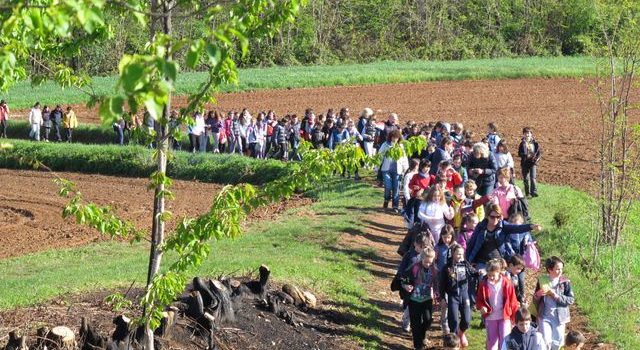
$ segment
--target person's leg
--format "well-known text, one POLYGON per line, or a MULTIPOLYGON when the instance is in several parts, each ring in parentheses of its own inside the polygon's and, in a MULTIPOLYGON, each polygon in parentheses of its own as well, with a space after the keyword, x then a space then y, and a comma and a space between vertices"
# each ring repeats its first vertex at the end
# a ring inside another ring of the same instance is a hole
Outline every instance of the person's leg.
POLYGON ((2 138, 6 138, 6 122, 7 121, 3 120, 1 121, 0 122, 0 137, 2 138))
POLYGON ((399 197, 400 179, 400 175, 396 174, 395 173, 392 177, 391 175, 392 183, 392 207, 397 210, 399 207, 399 197))
POLYGON ((529 167, 525 165, 521 165, 521 170, 524 187, 525 195, 528 196, 531 194, 530 189, 530 169, 529 167))
MULTIPOLYGON (((446 334, 450 333, 450 329, 448 321, 448 306, 447 297, 446 295, 441 298, 440 303, 440 324, 443 335, 446 334)), ((455 328, 452 329, 455 330, 455 328)))
POLYGON ((539 319, 538 322, 538 330, 542 335, 544 339, 546 344, 548 345, 550 349, 554 349, 553 345, 553 325, 551 321, 546 319, 539 319))
POLYGON ((536 181, 537 175, 537 166, 535 165, 533 166, 532 166, 530 171, 531 185, 531 195, 536 197, 538 196, 537 191, 537 179, 536 181))
POLYGON ((407 333, 410 329, 410 324, 409 309, 408 305, 403 305, 402 325, 403 330, 407 333))
POLYGON ((461 325, 459 321, 460 313, 459 315, 460 304, 460 300, 459 296, 453 296, 453 297, 449 295, 448 298, 447 308, 447 312, 448 318, 447 316, 448 327, 451 332, 458 332, 461 325))
POLYGON ((423 315, 425 307, 424 307, 423 303, 418 303, 413 301, 409 301, 409 311, 410 323, 413 341, 414 348, 419 350, 422 346, 422 343, 424 338, 424 334, 421 338, 422 323, 423 315))
POLYGON ((484 320, 487 335, 486 342, 486 350, 499 350, 498 338, 499 340, 499 332, 500 320, 484 320))
POLYGON ((49 137, 51 128, 49 127, 45 127, 44 138, 44 139, 47 143, 49 141, 49 137))
POLYGON ((433 300, 429 300, 423 304, 425 304, 425 309, 423 313, 423 327, 421 333, 421 343, 424 343, 424 339, 426 338, 426 333, 431 326, 433 321, 433 300))
POLYGON ((62 138, 60 130, 60 125, 58 124, 54 124, 55 133, 56 139, 56 141, 61 142, 62 140, 62 138))
POLYGON ((557 339, 557 349, 559 349, 565 345, 565 326, 563 323, 562 325, 558 324, 554 329, 554 339, 557 339))
POLYGON ((40 141, 40 124, 34 124, 34 137, 36 141, 40 141))
POLYGON ((461 301, 459 305, 459 310, 461 314, 459 328, 457 333, 460 339, 461 344, 464 348, 468 346, 468 341, 465 332, 470 328, 471 320, 471 310, 469 298, 466 294, 461 297, 461 301))
POLYGON ((499 322, 498 335, 499 335, 498 342, 498 346, 502 346, 501 345, 505 337, 510 333, 512 329, 512 325, 510 320, 500 320, 499 322))
POLYGON ((391 175, 388 171, 384 171, 383 173, 382 171, 382 179, 384 187, 384 207, 386 208, 388 207, 388 203, 391 199, 391 195, 392 189, 391 191, 392 183, 391 175))
POLYGON ((207 137, 205 133, 202 133, 199 138, 200 140, 200 151, 201 153, 205 153, 207 148, 207 137))

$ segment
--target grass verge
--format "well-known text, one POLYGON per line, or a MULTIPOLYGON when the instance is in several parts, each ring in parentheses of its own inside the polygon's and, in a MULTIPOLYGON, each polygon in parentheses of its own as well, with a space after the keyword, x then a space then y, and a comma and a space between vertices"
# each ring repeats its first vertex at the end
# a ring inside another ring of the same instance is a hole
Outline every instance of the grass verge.
MULTIPOLYGON (((329 66, 296 66, 240 69, 240 84, 236 86, 226 85, 221 87, 221 92, 233 92, 266 89, 281 89, 329 86, 360 85, 432 81, 443 80, 489 79, 505 79, 539 77, 549 78, 564 77, 578 78, 595 74, 595 59, 588 57, 528 57, 520 58, 479 59, 455 61, 384 61, 362 64, 348 64, 329 66)), ((0 98, 7 100, 11 108, 28 108, 38 101, 46 105, 53 105, 57 103, 85 103, 89 97, 75 89, 62 89, 49 82, 33 88, 28 81, 17 84, 6 94, 0 94, 0 98)), ((206 73, 188 72, 180 75, 176 83, 176 91, 178 95, 185 95, 194 92, 206 77, 206 73)), ((93 81, 96 94, 108 94, 112 92, 116 82, 116 77, 95 77, 93 81)))
MULTIPOLYGON (((588 326, 600 334, 604 341, 615 344, 619 349, 640 349, 640 289, 637 282, 640 278, 640 237, 636 234, 640 226, 640 207, 636 206, 630 218, 625 241, 616 251, 605 247, 601 248, 597 259, 592 259, 593 234, 597 228, 596 221, 597 207, 594 199, 585 193, 566 187, 542 185, 540 189, 540 197, 530 201, 531 211, 536 222, 544 226, 545 230, 537 236, 543 259, 552 255, 561 256, 565 261, 565 273, 570 279, 576 295, 576 303, 581 312, 588 318, 588 326)), ((572 328, 570 322, 568 330, 572 328)))
MULTIPOLYGON (((292 282, 314 291, 320 295, 320 300, 330 300, 340 313, 348 317, 352 335, 367 348, 374 348, 381 336, 376 328, 379 312, 376 307, 368 303, 363 283, 372 278, 362 264, 356 261, 357 257, 336 248, 340 233, 357 228, 363 212, 353 209, 334 210, 359 203, 359 207, 366 208, 378 203, 379 190, 366 185, 343 181, 337 181, 317 191, 315 195, 319 200, 310 206, 292 210, 274 221, 268 221, 252 224, 243 236, 235 240, 224 240, 213 243, 210 258, 200 269, 199 274, 213 276, 255 268, 264 263, 270 266, 274 280, 292 282)), ((36 304, 66 293, 75 294, 102 288, 127 287, 134 279, 139 287, 145 282, 147 254, 145 244, 132 245, 116 242, 108 242, 73 249, 55 250, 0 261, 0 270, 5 272, 0 277, 0 310, 36 304)))

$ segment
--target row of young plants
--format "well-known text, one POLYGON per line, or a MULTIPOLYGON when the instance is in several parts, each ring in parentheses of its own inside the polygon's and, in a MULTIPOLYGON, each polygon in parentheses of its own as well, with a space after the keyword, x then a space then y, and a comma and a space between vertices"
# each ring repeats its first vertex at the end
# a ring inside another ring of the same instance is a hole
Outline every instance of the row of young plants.
MULTIPOLYGON (((64 171, 135 177, 148 177, 155 171, 154 150, 140 146, 92 145, 36 142, 19 140, 8 140, 12 147, 11 152, 0 152, 0 167, 16 169, 31 169, 43 166, 54 171, 64 171)), ((191 180, 196 179, 203 182, 230 184, 244 183, 263 184, 282 177, 287 171, 286 163, 274 160, 261 160, 235 155, 224 154, 173 152, 168 164, 167 175, 177 179, 191 180)))

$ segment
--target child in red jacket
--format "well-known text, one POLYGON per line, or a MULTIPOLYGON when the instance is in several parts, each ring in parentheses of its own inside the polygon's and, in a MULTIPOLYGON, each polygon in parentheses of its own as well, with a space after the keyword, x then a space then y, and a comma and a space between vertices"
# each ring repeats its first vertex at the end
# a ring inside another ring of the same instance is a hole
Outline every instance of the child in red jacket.
POLYGON ((499 260, 495 259, 488 262, 487 269, 487 278, 481 281, 477 289, 476 308, 482 313, 487 333, 487 341, 486 346, 487 350, 498 350, 506 335, 510 333, 512 326, 512 320, 518 308, 518 303, 514 287, 510 280, 503 276, 503 263, 499 260))

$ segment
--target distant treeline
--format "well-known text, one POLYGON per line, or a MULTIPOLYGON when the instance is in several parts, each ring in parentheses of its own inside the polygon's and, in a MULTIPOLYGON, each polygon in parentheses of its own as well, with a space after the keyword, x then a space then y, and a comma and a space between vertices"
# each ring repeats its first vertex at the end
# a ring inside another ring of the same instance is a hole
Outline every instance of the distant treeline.
MULTIPOLYGON (((596 8, 593 0, 310 0, 295 24, 287 25, 280 35, 266 41, 251 43, 251 54, 242 60, 241 66, 293 65, 298 64, 327 64, 347 62, 365 62, 379 60, 409 60, 416 59, 449 60, 539 55, 584 55, 600 37, 597 23, 596 8)), ((117 69, 118 59, 123 52, 132 53, 142 49, 149 36, 144 30, 130 30, 135 26, 133 17, 111 17, 110 21, 117 35, 107 41, 83 47, 81 54, 74 57, 72 65, 93 75, 113 74, 117 69)), ((207 25, 215 26, 216 21, 207 22, 198 17, 187 17, 174 22, 174 30, 182 36, 197 37, 207 25)))

